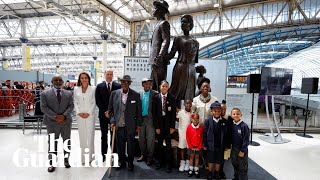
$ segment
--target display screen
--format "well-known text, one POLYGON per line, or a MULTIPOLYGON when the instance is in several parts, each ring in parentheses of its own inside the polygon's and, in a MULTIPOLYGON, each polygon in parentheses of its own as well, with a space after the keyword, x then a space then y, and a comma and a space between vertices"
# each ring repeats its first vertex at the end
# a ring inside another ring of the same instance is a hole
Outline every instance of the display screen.
POLYGON ((291 91, 292 77, 293 71, 292 69, 276 68, 267 67, 263 67, 261 71, 261 90, 260 95, 290 95, 291 91))

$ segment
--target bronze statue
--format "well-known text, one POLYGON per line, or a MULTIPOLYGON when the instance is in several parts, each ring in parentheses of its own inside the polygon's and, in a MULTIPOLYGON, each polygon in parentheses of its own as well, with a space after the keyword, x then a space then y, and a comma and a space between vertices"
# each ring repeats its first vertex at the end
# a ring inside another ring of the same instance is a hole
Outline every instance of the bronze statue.
POLYGON ((153 81, 152 89, 154 90, 158 90, 161 81, 166 79, 167 73, 167 65, 170 63, 164 59, 164 56, 168 53, 168 49, 170 42, 170 26, 169 22, 165 20, 165 15, 169 13, 168 9, 169 7, 168 3, 165 1, 154 1, 153 4, 154 6, 153 15, 158 21, 155 26, 151 42, 151 48, 149 62, 151 65, 152 72, 151 73, 151 78, 153 81))
POLYGON ((193 37, 189 33, 192 29, 194 25, 193 23, 193 19, 191 15, 183 15, 181 18, 181 28, 184 35, 176 37, 174 40, 173 45, 170 52, 166 57, 166 59, 172 59, 178 50, 178 57, 175 65, 173 70, 172 79, 172 84, 169 92, 175 95, 177 101, 184 100, 192 99, 195 97, 196 79, 195 63, 198 63, 198 56, 199 42, 193 37))

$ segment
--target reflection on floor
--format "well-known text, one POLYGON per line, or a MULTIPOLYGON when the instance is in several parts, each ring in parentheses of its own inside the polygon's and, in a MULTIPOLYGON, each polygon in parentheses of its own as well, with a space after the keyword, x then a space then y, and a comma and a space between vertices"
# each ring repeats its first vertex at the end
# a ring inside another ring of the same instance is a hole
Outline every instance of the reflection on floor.
MULTIPOLYGON (((187 172, 180 172, 175 167, 171 173, 167 173, 165 168, 159 169, 161 170, 156 170, 154 165, 151 167, 148 166, 143 162, 138 163, 135 159, 134 163, 135 167, 134 166, 134 171, 129 171, 126 169, 122 169, 118 171, 112 170, 112 175, 111 179, 189 179, 188 175, 187 177, 187 172)), ((248 175, 249 179, 270 180, 276 179, 261 167, 249 158, 249 171, 248 175)), ((233 168, 231 163, 231 159, 225 163, 224 170, 228 179, 232 179, 233 177, 233 168)), ((201 167, 200 172, 200 179, 206 179, 206 177, 208 173, 208 171, 201 167)), ((109 179, 108 176, 108 170, 102 179, 105 180, 109 179)), ((197 177, 193 176, 189 178, 191 178, 195 179, 197 177)))
MULTIPOLYGON (((309 139, 286 133, 281 136, 292 141, 285 144, 270 144, 259 139, 260 134, 254 134, 253 140, 262 144, 256 147, 249 146, 249 158, 251 159, 249 165, 249 177, 253 179, 269 179, 273 177, 277 179, 292 180, 298 179, 319 180, 320 144, 320 134, 311 134, 315 138, 309 139)), ((69 169, 62 167, 57 168, 54 173, 48 173, 46 167, 33 167, 29 166, 22 168, 15 165, 13 159, 14 153, 19 149, 25 149, 29 151, 18 158, 30 157, 30 153, 36 153, 41 149, 47 152, 47 146, 46 139, 47 137, 45 128, 41 135, 37 135, 33 129, 27 129, 25 135, 23 135, 21 129, 2 129, 0 131, 0 140, 1 144, 0 149, 0 179, 25 179, 23 180, 34 179, 44 180, 51 179, 83 179, 98 180, 106 177, 107 167, 101 167, 97 168, 89 167, 83 167, 81 168, 73 167, 69 169), (40 143, 40 138, 44 138, 44 143, 40 143)), ((174 177, 186 179, 188 178, 185 173, 178 173, 176 169, 169 175, 163 170, 155 170, 151 169, 143 163, 138 166, 136 161, 136 166, 134 172, 128 172, 124 170, 117 172, 113 170, 113 175, 112 179, 117 179, 127 177, 131 179, 134 177, 138 178, 155 177, 160 178, 164 176, 167 178, 172 178, 174 177)), ((78 130, 72 130, 71 136, 71 140, 74 147, 71 153, 79 146, 78 130)), ((95 153, 100 154, 100 140, 101 134, 99 130, 95 130, 95 153)), ((225 167, 228 178, 232 178, 233 171, 230 163, 226 163, 225 167)), ((202 178, 207 174, 202 170, 202 178)))

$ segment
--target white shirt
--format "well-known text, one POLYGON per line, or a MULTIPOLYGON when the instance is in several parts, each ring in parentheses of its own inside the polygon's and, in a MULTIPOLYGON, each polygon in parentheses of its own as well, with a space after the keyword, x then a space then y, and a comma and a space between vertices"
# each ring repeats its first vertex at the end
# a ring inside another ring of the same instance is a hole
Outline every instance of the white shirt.
MULTIPOLYGON (((168 94, 167 92, 164 96, 161 92, 161 103, 162 107, 161 105, 162 109, 163 109, 163 97, 166 97, 166 102, 167 100, 167 94, 168 94)), ((165 116, 166 115, 165 111, 162 111, 162 115, 165 116)))
POLYGON ((196 126, 195 127, 193 123, 191 123, 192 127, 195 129, 199 128, 200 124, 199 124, 196 126))
MULTIPOLYGON (((56 97, 58 92, 57 91, 58 89, 54 87, 53 87, 56 97)), ((62 89, 60 87, 59 91, 60 89, 60 94, 61 96, 62 89)))
POLYGON ((213 120, 217 123, 218 123, 221 117, 220 117, 217 119, 213 117, 213 120))
POLYGON ((129 90, 129 88, 127 93, 123 93, 123 89, 121 89, 122 95, 122 100, 123 104, 126 104, 127 99, 129 90))
MULTIPOLYGON (((111 80, 110 85, 110 92, 112 88, 112 86, 113 80, 112 82, 111 80)), ((106 80, 106 85, 108 89, 108 84, 109 84, 106 80)))
POLYGON ((237 122, 233 121, 234 123, 234 124, 238 125, 243 121, 240 119, 241 120, 236 123, 237 122))

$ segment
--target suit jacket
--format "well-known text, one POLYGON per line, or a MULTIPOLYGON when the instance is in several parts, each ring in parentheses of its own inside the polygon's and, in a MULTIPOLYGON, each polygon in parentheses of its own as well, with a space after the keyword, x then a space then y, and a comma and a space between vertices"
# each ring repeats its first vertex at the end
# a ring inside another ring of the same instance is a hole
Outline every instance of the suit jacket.
POLYGON ((43 119, 44 124, 49 125, 58 125, 58 124, 53 116, 62 115, 66 116, 66 123, 72 123, 71 111, 72 113, 74 106, 73 100, 72 93, 67 91, 63 89, 61 89, 61 103, 59 104, 57 97, 54 91, 54 87, 50 89, 42 92, 40 96, 40 106, 41 110, 44 114, 44 121, 43 119))
POLYGON ((165 121, 164 121, 161 119, 162 115, 162 100, 161 93, 157 94, 154 98, 153 105, 154 125, 154 128, 157 129, 164 129, 175 128, 176 114, 176 100, 174 96, 168 92, 166 100, 167 101, 165 109, 165 113, 166 113, 165 117, 165 121))
POLYGON ((79 118, 78 114, 81 113, 88 113, 91 115, 88 117, 93 118, 95 115, 95 109, 96 105, 95 98, 95 89, 97 89, 93 86, 88 86, 88 87, 85 94, 88 96, 85 98, 82 97, 82 86, 78 86, 76 87, 75 87, 73 92, 74 100, 74 107, 77 118, 78 116, 79 118))
MULTIPOLYGON (((98 106, 99 110, 99 119, 100 121, 105 120, 103 121, 108 121, 109 124, 109 118, 108 120, 105 116, 105 113, 108 109, 109 101, 111 93, 110 94, 109 96, 107 93, 107 87, 106 82, 101 82, 103 83, 98 84, 96 88, 95 98, 96 100, 96 105, 98 106)), ((118 83, 114 81, 113 80, 112 85, 111 92, 117 90, 121 88, 121 85, 118 83)))
MULTIPOLYGON (((213 120, 211 115, 209 118, 205 120, 204 126, 203 137, 203 147, 205 147, 209 150, 213 151, 215 142, 214 144, 213 120)), ((230 148, 230 146, 231 140, 229 139, 230 137, 228 134, 232 132, 229 132, 229 125, 226 119, 222 118, 219 123, 221 123, 221 149, 222 147, 224 151, 225 148, 230 148)))
POLYGON ((168 55, 168 50, 170 43, 170 25, 168 21, 164 20, 161 20, 156 26, 153 33, 151 42, 150 55, 149 60, 149 64, 154 65, 154 64, 158 64, 158 65, 162 63, 166 64, 168 63, 162 62, 155 62, 154 59, 156 57, 160 54, 163 58, 167 53, 168 55))
MULTIPOLYGON (((158 93, 155 91, 151 89, 150 90, 149 100, 148 109, 148 118, 152 120, 153 118, 153 114, 152 116, 153 112, 152 111, 153 103, 152 103, 154 98, 158 93)), ((141 100, 142 101, 144 90, 141 90, 139 91, 141 100)), ((142 109, 141 110, 142 112, 142 109)))
MULTIPOLYGON (((139 93, 138 93, 131 89, 129 89, 126 105, 125 112, 124 111, 125 121, 126 127, 128 134, 133 133, 135 133, 136 127, 141 125, 142 114, 141 109, 141 101, 139 93)), ((110 123, 115 123, 117 128, 121 114, 122 93, 122 89, 118 89, 120 90, 113 91, 111 94, 108 109, 111 116, 110 123)))

